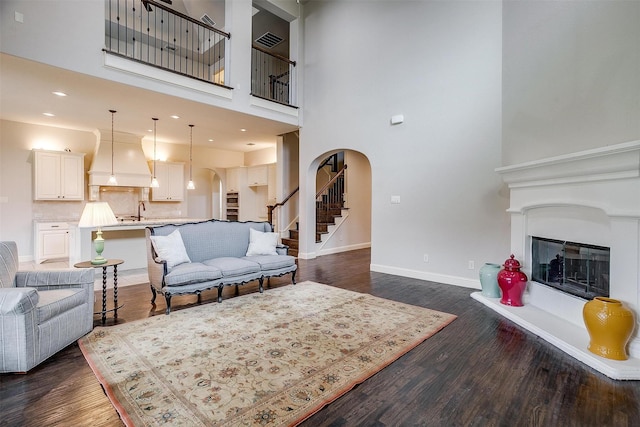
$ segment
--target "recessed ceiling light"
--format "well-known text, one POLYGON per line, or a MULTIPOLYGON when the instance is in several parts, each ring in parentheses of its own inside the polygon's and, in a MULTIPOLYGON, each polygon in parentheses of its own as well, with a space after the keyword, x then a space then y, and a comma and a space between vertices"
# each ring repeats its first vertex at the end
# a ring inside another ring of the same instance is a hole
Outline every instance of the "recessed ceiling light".
POLYGON ((243 128, 239 130, 242 132, 246 132, 248 130, 244 128, 243 128))
POLYGON ((55 92, 51 92, 55 95, 61 97, 66 97, 67 95, 66 93, 59 91, 53 91, 55 92))
POLYGON ((46 112, 42 114, 46 116, 48 117, 52 117, 56 116, 52 113, 51 113, 46 112))
POLYGON ((176 115, 172 115, 171 118, 175 119, 179 119, 180 117, 176 115))
POLYGON ((215 140, 211 139, 208 139, 209 142, 213 142, 215 140))

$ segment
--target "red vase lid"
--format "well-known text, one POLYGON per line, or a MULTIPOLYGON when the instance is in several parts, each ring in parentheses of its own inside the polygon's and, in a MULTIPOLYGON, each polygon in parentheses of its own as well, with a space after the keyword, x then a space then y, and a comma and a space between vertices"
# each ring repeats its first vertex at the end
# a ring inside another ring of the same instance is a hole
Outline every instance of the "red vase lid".
POLYGON ((507 269, 519 270, 521 267, 521 265, 519 261, 514 258, 516 257, 512 254, 509 259, 505 260, 504 267, 507 269))

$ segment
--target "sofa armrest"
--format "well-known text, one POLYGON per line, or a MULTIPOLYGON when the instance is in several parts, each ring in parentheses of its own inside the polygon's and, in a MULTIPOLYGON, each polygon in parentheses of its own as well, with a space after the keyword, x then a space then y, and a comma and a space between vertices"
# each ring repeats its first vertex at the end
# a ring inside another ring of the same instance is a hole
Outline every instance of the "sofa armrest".
POLYGON ((94 268, 86 269, 67 268, 69 269, 51 270, 18 271, 16 274, 16 287, 31 287, 40 290, 49 290, 62 288, 79 287, 83 287, 89 284, 92 290, 95 278, 94 268))
POLYGON ((276 251, 278 255, 288 255, 289 246, 281 244, 280 244, 276 246, 276 251))
POLYGON ((28 313, 36 308, 39 300, 39 296, 37 290, 33 288, 0 288, 0 315, 19 315, 28 313))
POLYGON ((156 253, 151 242, 151 229, 147 226, 145 230, 148 275, 150 283, 150 285, 158 289, 162 289, 164 282, 164 277, 167 273, 167 262, 157 257, 156 253))

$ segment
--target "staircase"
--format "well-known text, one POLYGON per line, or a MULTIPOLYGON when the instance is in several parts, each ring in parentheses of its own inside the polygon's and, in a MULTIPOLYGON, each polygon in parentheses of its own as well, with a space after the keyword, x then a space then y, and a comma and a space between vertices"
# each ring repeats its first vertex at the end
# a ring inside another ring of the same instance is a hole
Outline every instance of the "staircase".
MULTIPOLYGON (((339 174, 326 186, 318 194, 316 200, 316 243, 321 243, 323 236, 329 234, 331 226, 336 225, 336 220, 342 217, 344 206, 344 174, 339 174)), ((296 230, 289 230, 289 238, 282 238, 282 244, 289 246, 289 255, 298 256, 299 223, 296 223, 296 230)))

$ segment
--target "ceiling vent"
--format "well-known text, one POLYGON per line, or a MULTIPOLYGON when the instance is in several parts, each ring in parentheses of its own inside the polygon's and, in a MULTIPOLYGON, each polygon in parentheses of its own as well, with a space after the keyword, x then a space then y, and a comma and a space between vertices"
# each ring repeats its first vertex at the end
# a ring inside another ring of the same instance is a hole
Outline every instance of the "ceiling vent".
POLYGON ((210 26, 211 27, 215 27, 215 22, 211 19, 210 15, 209 17, 206 13, 201 17, 201 21, 210 26))
POLYGON ((281 43, 284 39, 272 33, 268 32, 267 32, 255 40, 256 43, 267 48, 272 48, 281 43))

